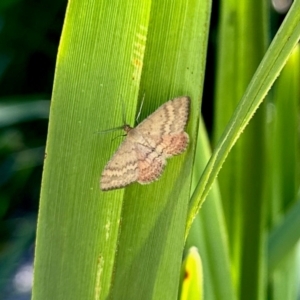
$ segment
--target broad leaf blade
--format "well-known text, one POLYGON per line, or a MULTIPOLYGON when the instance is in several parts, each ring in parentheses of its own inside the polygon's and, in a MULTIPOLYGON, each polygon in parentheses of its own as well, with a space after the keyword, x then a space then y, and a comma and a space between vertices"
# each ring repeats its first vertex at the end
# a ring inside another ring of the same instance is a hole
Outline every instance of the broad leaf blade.
POLYGON ((35 266, 35 280, 33 294, 34 299, 103 299, 110 297, 120 299, 145 299, 177 296, 179 278, 192 167, 201 91, 198 86, 203 80, 210 2, 195 1, 174 5, 174 1, 153 3, 135 1, 130 4, 117 1, 71 1, 68 8, 59 52, 53 93, 39 216, 35 266), (167 169, 160 180, 148 186, 133 185, 123 189, 104 193, 98 188, 101 171, 120 142, 108 135, 95 135, 93 132, 119 126, 122 121, 122 110, 121 99, 125 100, 127 121, 133 125, 137 109, 137 96, 139 88, 146 98, 141 119, 156 109, 160 104, 173 97, 188 94, 193 99, 188 131, 191 135, 191 143, 187 153, 169 161, 167 169))

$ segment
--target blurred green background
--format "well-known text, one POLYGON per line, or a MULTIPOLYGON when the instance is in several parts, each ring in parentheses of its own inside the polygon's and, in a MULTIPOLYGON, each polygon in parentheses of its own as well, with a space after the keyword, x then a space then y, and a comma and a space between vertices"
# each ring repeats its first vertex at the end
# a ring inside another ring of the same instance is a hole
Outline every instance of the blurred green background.
POLYGON ((0 7, 0 223, 0 299, 30 299, 30 293, 32 282, 32 266, 37 215, 45 144, 46 140, 48 117, 57 50, 67 3, 61 0, 44 0, 40 1, 28 0, 0 0, 0 7))
MULTIPOLYGON (((32 282, 32 266, 34 251, 34 244, 44 151, 46 140, 48 117, 56 57, 67 1, 57 0, 0 0, 0 7, 0 223, 0 295, 0 299, 30 299, 32 282)), ((213 6, 205 83, 202 111, 209 133, 212 127, 213 95, 216 45, 219 10, 219 1, 214 1, 213 6)), ((271 28, 275 33, 284 16, 278 14, 274 11, 271 17, 271 28)), ((270 38, 274 33, 270 32, 270 38)))

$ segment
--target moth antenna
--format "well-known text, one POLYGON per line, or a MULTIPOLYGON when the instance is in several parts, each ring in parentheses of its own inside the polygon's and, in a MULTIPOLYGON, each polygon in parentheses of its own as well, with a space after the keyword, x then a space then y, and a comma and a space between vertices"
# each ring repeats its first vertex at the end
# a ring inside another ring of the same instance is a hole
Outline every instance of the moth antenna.
POLYGON ((94 134, 101 134, 113 131, 120 130, 124 128, 123 124, 122 126, 115 127, 113 128, 100 131, 94 132, 94 134))
POLYGON ((121 134, 123 135, 119 135, 113 138, 111 141, 113 141, 117 138, 126 136, 126 134, 121 134))
POLYGON ((123 129, 123 131, 126 124, 126 118, 125 103, 123 99, 124 98, 120 98, 122 99, 122 111, 123 125, 121 126, 116 127, 109 129, 98 131, 93 133, 96 134, 100 134, 114 131, 123 129))
POLYGON ((126 120, 126 110, 125 103, 123 98, 121 98, 122 100, 122 117, 124 126, 126 123, 127 125, 126 120))
POLYGON ((141 104, 137 117, 136 120, 137 124, 141 113, 141 112, 144 102, 145 96, 145 92, 144 92, 141 104))

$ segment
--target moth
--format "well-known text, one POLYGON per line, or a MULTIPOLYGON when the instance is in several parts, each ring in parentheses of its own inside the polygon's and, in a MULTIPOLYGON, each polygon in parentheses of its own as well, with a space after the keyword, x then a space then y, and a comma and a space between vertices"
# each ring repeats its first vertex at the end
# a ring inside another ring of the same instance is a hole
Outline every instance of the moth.
POLYGON ((167 158, 180 154, 185 151, 189 143, 189 135, 184 131, 188 120, 190 108, 190 98, 187 96, 182 96, 166 102, 134 128, 125 123, 122 127, 126 133, 126 137, 110 160, 109 160, 102 173, 100 181, 100 188, 104 191, 122 188, 133 182, 137 182, 141 184, 148 184, 158 179, 161 175, 167 163, 167 158))

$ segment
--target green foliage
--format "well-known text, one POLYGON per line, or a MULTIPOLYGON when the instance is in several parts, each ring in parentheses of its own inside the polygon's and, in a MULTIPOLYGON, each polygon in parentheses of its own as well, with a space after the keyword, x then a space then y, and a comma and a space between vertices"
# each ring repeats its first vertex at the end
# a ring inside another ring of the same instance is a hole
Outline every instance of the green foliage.
MULTIPOLYGON (((188 222, 188 230, 202 203, 220 171, 219 181, 222 205, 215 199, 218 209, 212 210, 214 203, 205 203, 210 209, 209 219, 202 223, 196 219, 188 243, 198 245, 204 264, 204 293, 208 299, 232 299, 236 297, 242 299, 265 299, 268 288, 275 299, 282 299, 284 294, 287 299, 295 299, 298 292, 296 284, 297 274, 294 266, 297 259, 294 247, 299 239, 297 213, 300 209, 296 205, 277 228, 273 232, 274 221, 282 218, 282 214, 296 199, 296 195, 299 188, 299 136, 296 128, 299 123, 299 60, 292 57, 277 84, 277 91, 283 78, 289 74, 289 92, 283 92, 276 102, 277 92, 273 92, 268 103, 263 104, 241 137, 240 136, 273 84, 299 40, 300 30, 299 22, 300 16, 300 2, 296 1, 290 11, 251 79, 255 67, 263 53, 266 12, 261 2, 257 3, 252 1, 245 3, 236 2, 236 16, 231 20, 233 7, 224 2, 221 18, 222 22, 217 70, 215 136, 218 141, 192 197, 188 222), (221 265, 227 269, 226 258, 222 264, 216 264, 218 258, 224 258, 224 252, 229 254, 231 279, 235 292, 235 297, 223 291, 226 285, 217 282, 218 274, 214 272, 216 265, 221 265), (218 226, 216 234, 212 235, 210 227, 214 226, 212 219, 219 225, 224 220, 216 211, 224 210, 226 226, 218 226), (267 278, 266 269, 269 262, 269 270, 273 270, 276 256, 276 262, 283 260, 282 266, 267 278), (290 101, 288 111, 285 103, 287 93, 290 101), (239 137, 238 143, 227 158, 229 152, 239 137), (270 262, 266 258, 265 253, 270 257, 270 262), (230 120, 225 130, 224 125, 230 120), (269 240, 267 232, 271 232, 269 240)), ((198 217, 201 221, 206 215, 205 206, 198 217)), ((299 49, 297 45, 295 57, 298 57, 299 49)), ((214 191, 216 199, 220 195, 214 191)))
POLYGON ((0 3, 0 91, 1 198, 0 209, 2 237, 13 231, 17 238, 2 238, 0 257, 0 291, 7 289, 7 279, 14 271, 17 262, 33 239, 35 217, 29 214, 20 221, 11 218, 23 211, 18 206, 36 200, 39 194, 41 166, 45 157, 36 242, 33 299, 200 299, 238 299, 297 299, 299 292, 298 284, 297 245, 299 238, 299 118, 300 80, 299 71, 300 1, 296 0, 271 43, 269 25, 271 10, 263 1, 221 1, 217 37, 214 41, 215 26, 210 25, 211 1, 109 1, 77 0, 69 1, 58 51, 51 104, 46 153, 43 148, 49 104, 47 94, 51 92, 53 63, 56 52, 55 40, 60 32, 58 19, 66 2, 56 1, 45 11, 45 5, 16 0, 6 0, 0 3), (98 188, 102 170, 122 140, 118 133, 94 134, 99 131, 122 125, 124 116, 130 125, 136 125, 167 100, 181 95, 189 95, 192 100, 191 113, 187 128, 190 138, 190 146, 184 154, 169 160, 165 171, 158 181, 146 186, 135 184, 119 190, 103 192, 98 188), (213 132, 208 136, 200 111, 205 65, 216 81, 205 80, 206 91, 213 90, 213 132), (205 57, 210 26, 210 39, 217 51, 215 68, 205 57), (134 122, 144 96, 145 100, 139 121, 134 122), (9 33, 13 31, 19 33, 9 41, 9 33), (31 7, 24 20, 25 6, 31 7), (34 60, 42 63, 30 64, 34 60))
POLYGON ((190 190, 191 172, 194 156, 196 132, 198 125, 201 90, 199 86, 203 80, 210 11, 210 2, 200 4, 198 0, 185 3, 178 1, 160 2, 155 3, 135 1, 129 5, 123 1, 100 1, 92 5, 92 1, 87 1, 84 8, 80 2, 69 2, 58 56, 52 100, 41 196, 37 237, 33 298, 38 299, 104 299, 108 297, 115 299, 140 299, 163 298, 172 299, 177 296, 187 210, 190 190), (138 92, 140 101, 145 93, 145 101, 142 112, 143 118, 168 99, 187 94, 192 98, 191 112, 188 128, 191 138, 190 147, 186 153, 169 161, 162 178, 149 186, 132 185, 125 189, 102 193, 99 188, 99 179, 102 170, 120 141, 111 139, 109 135, 94 135, 95 131, 115 127, 122 122, 122 98, 126 105, 128 121, 132 124, 139 106, 138 92), (203 31, 195 30, 202 27, 203 31))

